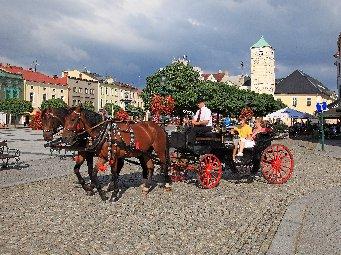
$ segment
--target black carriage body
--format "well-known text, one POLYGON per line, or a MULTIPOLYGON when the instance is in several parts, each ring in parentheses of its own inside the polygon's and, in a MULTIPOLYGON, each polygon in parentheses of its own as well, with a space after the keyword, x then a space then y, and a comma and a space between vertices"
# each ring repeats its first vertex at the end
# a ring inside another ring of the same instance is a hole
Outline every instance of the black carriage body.
MULTIPOLYGON (((234 146, 232 142, 228 143, 224 143, 224 138, 222 134, 216 133, 211 132, 202 136, 197 137, 195 143, 193 147, 187 147, 187 138, 185 132, 172 132, 170 136, 170 147, 180 152, 185 152, 194 156, 198 156, 206 154, 213 154, 217 156, 223 163, 230 164, 233 168, 235 164, 231 164, 232 160, 232 155, 234 146)), ((272 137, 272 133, 268 132, 268 133, 258 133, 255 140, 256 144, 253 148, 244 148, 244 155, 239 165, 252 165, 256 164, 259 169, 259 163, 262 152, 269 146, 271 145, 272 137)))

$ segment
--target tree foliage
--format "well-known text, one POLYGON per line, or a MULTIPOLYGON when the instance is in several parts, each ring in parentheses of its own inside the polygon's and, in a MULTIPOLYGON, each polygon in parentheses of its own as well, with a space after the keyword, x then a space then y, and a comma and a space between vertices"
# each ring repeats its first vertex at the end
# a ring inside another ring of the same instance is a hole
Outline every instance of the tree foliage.
POLYGON ((192 66, 176 62, 158 71, 147 78, 147 84, 141 95, 147 108, 150 108, 151 100, 154 94, 167 95, 171 95, 175 100, 175 114, 182 116, 183 110, 190 110, 194 111, 196 108, 196 101, 199 96, 205 98, 208 107, 214 112, 238 116, 243 108, 247 105, 251 107, 256 116, 263 116, 286 106, 280 101, 276 101, 272 95, 262 94, 258 94, 251 91, 241 90, 236 87, 229 85, 225 83, 199 80, 199 73, 194 70, 192 66))
POLYGON ((106 103, 104 107, 104 108, 108 113, 109 115, 114 116, 115 116, 115 115, 121 108, 120 106, 113 103, 106 103))
POLYGON ((145 112, 143 108, 134 106, 135 105, 128 104, 126 108, 126 110, 130 116, 137 117, 143 117, 145 114, 145 112))
POLYGON ((66 108, 67 106, 67 105, 63 100, 59 98, 54 98, 56 99, 50 99, 42 102, 41 107, 39 107, 43 110, 49 108, 49 107, 54 108, 66 108))
POLYGON ((29 113, 33 111, 32 103, 28 101, 20 99, 7 99, 1 102, 0 103, 0 111, 2 111, 12 115, 16 117, 24 114, 25 113, 29 113))
POLYGON ((83 104, 83 108, 91 111, 95 111, 95 108, 92 102, 91 101, 87 101, 83 104))

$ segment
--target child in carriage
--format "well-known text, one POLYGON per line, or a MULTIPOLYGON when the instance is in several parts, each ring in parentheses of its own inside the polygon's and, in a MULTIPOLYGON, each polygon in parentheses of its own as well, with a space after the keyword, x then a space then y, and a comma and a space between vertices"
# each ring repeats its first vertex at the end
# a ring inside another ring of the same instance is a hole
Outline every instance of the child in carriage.
POLYGON ((266 131, 265 126, 265 122, 261 119, 263 118, 256 118, 255 123, 254 129, 252 131, 252 129, 246 122, 246 118, 241 117, 240 120, 240 124, 236 129, 235 127, 234 131, 238 132, 239 136, 238 144, 235 144, 235 147, 233 153, 233 160, 235 160, 236 156, 241 157, 243 156, 243 152, 244 148, 251 148, 255 146, 255 143, 254 138, 255 140, 257 134, 266 131))

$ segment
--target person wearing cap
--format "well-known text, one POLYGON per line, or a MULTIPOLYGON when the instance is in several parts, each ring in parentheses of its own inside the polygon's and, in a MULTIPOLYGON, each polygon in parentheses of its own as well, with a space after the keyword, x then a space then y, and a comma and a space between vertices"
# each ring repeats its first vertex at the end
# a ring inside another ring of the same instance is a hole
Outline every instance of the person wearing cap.
POLYGON ((206 133, 212 131, 212 117, 211 110, 205 106, 205 101, 202 97, 197 100, 197 105, 199 109, 194 116, 191 122, 192 126, 187 129, 188 146, 193 146, 194 144, 195 139, 197 135, 206 133))

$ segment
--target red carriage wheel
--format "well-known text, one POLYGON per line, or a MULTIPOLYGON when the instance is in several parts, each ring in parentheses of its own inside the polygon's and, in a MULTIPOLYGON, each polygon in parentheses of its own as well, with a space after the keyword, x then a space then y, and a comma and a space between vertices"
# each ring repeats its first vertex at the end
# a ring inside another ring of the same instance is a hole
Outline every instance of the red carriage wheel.
POLYGON ((222 176, 222 167, 221 162, 218 157, 212 154, 206 154, 200 158, 199 167, 197 174, 198 174, 198 178, 203 188, 210 189, 216 187, 219 183, 220 180, 222 176))
POLYGON ((261 163, 262 173, 264 177, 269 183, 276 184, 282 184, 288 181, 292 175, 294 166, 294 162, 293 157, 290 151, 286 146, 278 144, 273 144, 268 147, 263 151, 261 159, 261 163))

